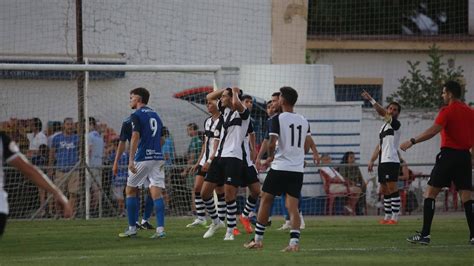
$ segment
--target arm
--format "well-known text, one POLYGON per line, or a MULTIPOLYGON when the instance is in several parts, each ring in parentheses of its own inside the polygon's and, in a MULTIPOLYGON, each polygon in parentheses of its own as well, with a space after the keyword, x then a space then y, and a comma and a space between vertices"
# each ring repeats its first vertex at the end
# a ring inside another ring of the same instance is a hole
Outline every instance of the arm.
POLYGON ((257 170, 261 171, 262 169, 261 161, 263 156, 267 151, 268 147, 268 140, 266 139, 264 139, 261 145, 259 152, 258 152, 256 160, 256 164, 257 170))
POLYGON ((254 163, 255 161, 257 156, 256 147, 256 135, 254 131, 253 133, 249 134, 249 138, 250 154, 250 158, 254 163))
POLYGON ((377 145, 374 150, 372 154, 371 158, 369 162, 368 167, 369 172, 373 172, 373 169, 374 163, 377 159, 380 151, 380 144, 377 144, 377 145))
POLYGON ((202 159, 203 155, 204 155, 207 144, 207 143, 209 140, 209 139, 206 135, 205 140, 202 146, 201 147, 201 151, 197 161, 196 162, 191 168, 190 170, 191 172, 195 172, 195 171, 199 164, 202 159))
POLYGON ((239 96, 240 89, 236 87, 233 87, 232 90, 232 104, 235 109, 236 110, 240 113, 242 113, 244 112, 246 108, 245 107, 240 100, 238 96, 239 96))
POLYGON ((218 147, 220 143, 220 139, 218 138, 214 138, 213 141, 214 143, 213 148, 210 152, 209 158, 208 159, 203 166, 202 169, 206 173, 211 163, 214 159, 217 152, 218 147))
POLYGON ((364 90, 362 94, 361 94, 364 99, 368 100, 372 104, 374 108, 380 116, 385 117, 387 116, 387 113, 385 109, 381 105, 376 102, 368 92, 364 90))
POLYGON ((137 131, 133 131, 132 136, 130 142, 129 162, 129 163, 128 167, 131 172, 135 174, 137 171, 134 164, 134 157, 136 152, 138 148, 138 144, 140 137, 140 133, 137 131))
POLYGON ((208 94, 207 93, 206 99, 209 101, 216 100, 220 98, 223 93, 225 89, 220 89, 216 90, 208 94))
POLYGON ((433 125, 418 136, 414 138, 413 137, 414 143, 410 140, 406 141, 400 145, 400 149, 404 151, 405 151, 413 146, 414 144, 425 141, 430 139, 440 132, 442 130, 442 126, 437 124, 433 124, 433 125))
POLYGON ((314 165, 319 165, 320 163, 320 158, 319 153, 316 147, 316 145, 311 135, 307 135, 305 141, 305 153, 309 153, 309 149, 311 149, 313 156, 313 162, 316 164, 314 165))
POLYGON ((268 154, 267 158, 263 164, 264 167, 267 168, 269 167, 271 163, 274 159, 276 147, 276 143, 278 139, 278 135, 271 134, 270 137, 270 139, 268 145, 268 150, 267 154, 268 154))
POLYGON ((114 177, 115 176, 118 174, 118 162, 125 149, 126 144, 124 141, 120 141, 117 147, 117 148, 114 160, 112 169, 114 177))
POLYGON ((11 160, 9 164, 18 169, 22 174, 33 182, 39 187, 51 193, 58 202, 63 208, 64 213, 64 217, 68 218, 72 216, 73 210, 69 204, 68 200, 64 195, 51 181, 46 175, 37 168, 29 163, 23 155, 20 155, 11 160))

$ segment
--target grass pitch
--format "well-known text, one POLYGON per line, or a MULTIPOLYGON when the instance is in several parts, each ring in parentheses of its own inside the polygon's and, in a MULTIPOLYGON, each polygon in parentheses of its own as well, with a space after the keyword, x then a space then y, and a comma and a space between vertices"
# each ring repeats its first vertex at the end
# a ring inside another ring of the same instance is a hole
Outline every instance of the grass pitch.
POLYGON ((279 251, 288 244, 289 233, 275 230, 282 224, 281 218, 275 218, 272 226, 267 228, 264 241, 264 249, 259 251, 243 249, 243 244, 251 238, 244 233, 234 241, 223 241, 224 229, 219 230, 212 239, 203 239, 204 228, 184 228, 193 218, 167 218, 166 223, 167 238, 156 240, 147 239, 152 235, 153 231, 140 231, 138 237, 131 239, 119 239, 118 235, 126 226, 126 219, 114 219, 58 221, 9 221, 4 235, 0 242, 0 265, 16 265, 20 264, 37 265, 121 265, 139 264, 144 265, 289 265, 451 265, 474 265, 474 246, 468 244, 468 230, 463 213, 448 216, 436 215, 432 227, 432 241, 430 246, 413 245, 407 242, 405 238, 421 227, 421 217, 402 217, 399 225, 381 225, 377 223, 378 217, 306 217, 306 226, 301 235, 301 250, 297 253, 283 253, 279 251))

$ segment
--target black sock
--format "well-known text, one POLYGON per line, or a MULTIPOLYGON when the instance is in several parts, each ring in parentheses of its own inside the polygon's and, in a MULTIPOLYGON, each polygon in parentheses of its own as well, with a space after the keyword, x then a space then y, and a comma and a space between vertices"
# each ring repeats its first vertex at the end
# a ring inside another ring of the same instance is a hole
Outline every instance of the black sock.
POLYGON ((474 218, 473 207, 474 201, 472 200, 470 200, 466 202, 465 201, 464 206, 466 218, 470 232, 470 239, 474 238, 474 218))
POLYGON ((423 226, 421 234, 424 236, 430 235, 431 226, 434 215, 435 209, 435 200, 430 198, 426 198, 424 201, 423 212, 423 226))

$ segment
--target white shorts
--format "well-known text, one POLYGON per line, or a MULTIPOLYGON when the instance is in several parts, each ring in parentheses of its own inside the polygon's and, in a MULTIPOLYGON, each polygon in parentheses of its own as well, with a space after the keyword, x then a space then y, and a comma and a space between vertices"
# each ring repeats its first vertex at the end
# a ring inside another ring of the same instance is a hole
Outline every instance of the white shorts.
POLYGON ((148 178, 149 182, 150 182, 149 187, 153 186, 163 188, 165 188, 164 162, 163 160, 157 161, 159 160, 150 160, 148 161, 134 162, 137 171, 135 175, 130 171, 128 171, 127 186, 132 187, 139 187, 145 183, 148 178))
POLYGON ((112 190, 114 198, 117 200, 123 200, 124 198, 124 194, 125 186, 113 186, 112 190))

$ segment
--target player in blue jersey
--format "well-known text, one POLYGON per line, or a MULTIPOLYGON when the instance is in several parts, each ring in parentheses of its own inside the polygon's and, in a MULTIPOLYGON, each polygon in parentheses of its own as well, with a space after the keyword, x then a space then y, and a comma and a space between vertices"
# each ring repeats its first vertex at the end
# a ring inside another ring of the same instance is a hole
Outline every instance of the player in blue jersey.
MULTIPOLYGON (((115 155, 114 163, 112 168, 114 177, 118 176, 119 170, 120 160, 125 150, 127 140, 130 144, 132 133, 132 127, 131 120, 130 116, 123 121, 120 133, 119 142, 115 155)), ((136 225, 138 229, 154 229, 152 225, 148 222, 152 214, 154 206, 153 200, 149 192, 146 194, 145 207, 141 223, 138 221, 140 209, 140 191, 137 191, 137 212, 136 216, 137 218, 136 225)), ((148 189, 149 185, 148 178, 143 185, 144 189, 148 189)), ((127 162, 128 165, 128 159, 127 162)))
POLYGON ((147 106, 150 96, 149 92, 144 88, 139 87, 130 91, 130 108, 137 110, 131 115, 132 135, 130 143, 129 174, 127 181, 126 194, 127 212, 129 227, 124 233, 119 234, 120 237, 129 237, 137 235, 136 220, 137 222, 136 209, 138 208, 136 196, 137 188, 143 184, 147 178, 150 182, 150 192, 154 202, 157 224, 156 233, 151 236, 152 239, 164 238, 166 235, 164 231, 164 224, 165 208, 161 190, 165 188, 164 171, 164 162, 161 149, 162 141, 162 123, 160 118, 156 112, 147 106))

